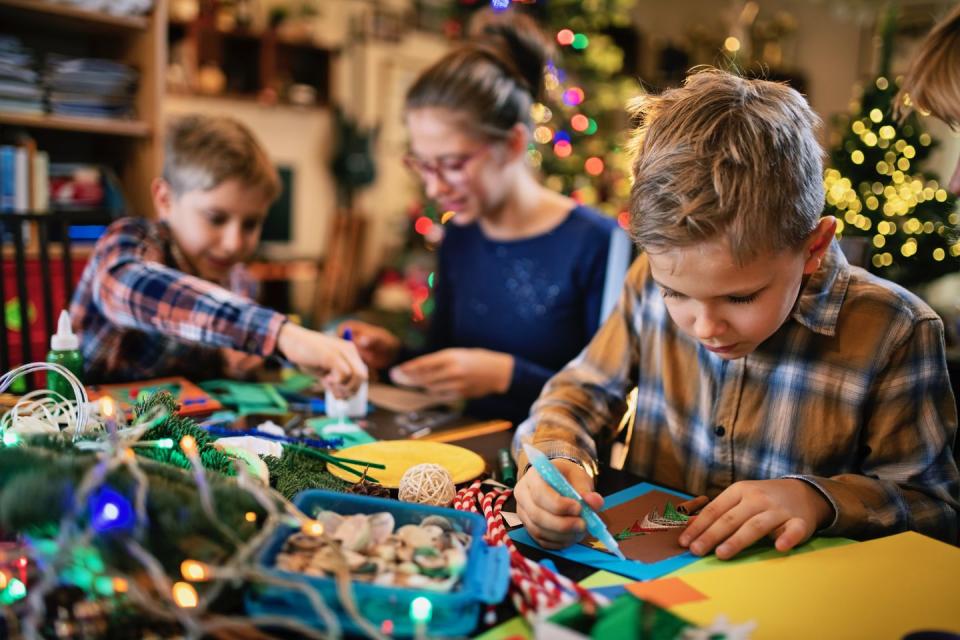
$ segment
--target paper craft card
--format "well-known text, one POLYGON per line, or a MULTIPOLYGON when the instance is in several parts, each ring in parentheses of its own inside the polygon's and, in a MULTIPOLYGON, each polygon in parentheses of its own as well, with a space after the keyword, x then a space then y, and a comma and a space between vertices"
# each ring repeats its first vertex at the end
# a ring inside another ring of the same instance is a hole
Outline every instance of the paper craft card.
POLYGON ((398 413, 405 413, 415 411, 421 411, 427 408, 446 405, 450 402, 422 391, 379 383, 371 383, 368 388, 368 400, 374 405, 398 413))
MULTIPOLYGON (((579 544, 558 551, 541 549, 524 528, 519 528, 508 533, 513 540, 578 563, 625 576, 638 580, 650 580, 664 575, 696 561, 697 557, 676 545, 676 538, 680 536, 678 530, 635 537, 636 541, 630 544, 631 551, 637 559, 621 560, 610 553, 579 544), (660 536, 671 534, 670 538, 660 536)), ((600 514, 602 518, 607 516, 615 525, 632 518, 631 522, 642 519, 649 511, 647 505, 651 504, 661 510, 669 498, 674 505, 690 498, 691 496, 647 483, 641 483, 606 497, 604 510, 600 514), (613 510, 622 505, 623 509, 613 510), (612 511, 610 516, 604 515, 612 511)), ((621 549, 630 557, 622 540, 621 549)), ((611 531, 615 536, 623 528, 611 531)))
MULTIPOLYGON (((644 517, 654 509, 662 514, 668 502, 674 505, 683 500, 674 494, 659 490, 652 490, 606 510, 599 514, 611 533, 619 543, 620 549, 628 559, 651 564, 682 554, 687 550, 679 545, 678 539, 683 529, 678 528, 652 532, 641 532, 637 531, 644 517)), ((590 535, 581 541, 581 545, 609 553, 601 543, 590 535)))

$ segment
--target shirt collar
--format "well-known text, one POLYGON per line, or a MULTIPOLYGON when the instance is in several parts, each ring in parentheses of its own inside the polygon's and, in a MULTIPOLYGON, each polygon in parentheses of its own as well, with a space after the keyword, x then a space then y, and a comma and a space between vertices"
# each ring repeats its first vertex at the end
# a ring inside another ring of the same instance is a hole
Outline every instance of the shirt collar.
POLYGON ((828 248, 818 269, 812 274, 803 288, 791 316, 811 331, 828 336, 834 336, 839 313, 848 287, 850 275, 850 267, 836 240, 833 240, 828 248))

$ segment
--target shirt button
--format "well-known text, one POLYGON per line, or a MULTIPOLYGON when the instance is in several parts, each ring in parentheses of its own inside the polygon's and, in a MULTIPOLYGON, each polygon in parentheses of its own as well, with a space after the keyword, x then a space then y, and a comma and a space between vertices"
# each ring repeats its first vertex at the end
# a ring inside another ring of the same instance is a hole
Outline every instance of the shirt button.
POLYGON ((724 426, 720 425, 718 425, 714 427, 714 432, 717 437, 723 437, 725 434, 725 430, 724 426))

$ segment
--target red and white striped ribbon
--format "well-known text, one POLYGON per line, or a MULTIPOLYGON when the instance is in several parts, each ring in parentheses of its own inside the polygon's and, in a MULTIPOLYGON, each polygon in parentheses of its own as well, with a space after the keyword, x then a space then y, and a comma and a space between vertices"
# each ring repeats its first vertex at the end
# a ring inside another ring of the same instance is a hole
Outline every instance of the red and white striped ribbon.
POLYGON ((509 552, 511 582, 509 596, 520 614, 531 620, 544 611, 551 610, 563 603, 584 600, 592 606, 596 604, 594 596, 588 591, 567 578, 548 569, 536 562, 525 557, 519 552, 507 533, 501 512, 503 505, 512 494, 512 489, 493 488, 488 492, 483 494, 481 481, 477 480, 457 493, 453 503, 455 509, 483 514, 487 523, 487 532, 484 538, 488 544, 506 546, 509 552))

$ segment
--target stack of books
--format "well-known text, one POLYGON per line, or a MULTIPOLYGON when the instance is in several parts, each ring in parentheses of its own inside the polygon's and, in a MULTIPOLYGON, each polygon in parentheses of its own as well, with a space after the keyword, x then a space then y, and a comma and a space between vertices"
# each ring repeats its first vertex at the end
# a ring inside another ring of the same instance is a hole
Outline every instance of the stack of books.
POLYGON ((7 35, 0 35, 0 111, 20 114, 37 115, 44 113, 43 93, 36 67, 36 58, 33 51, 23 46, 18 37, 7 35))
POLYGON ((93 58, 70 58, 50 53, 46 59, 45 81, 49 91, 50 112, 56 115, 84 117, 125 118, 134 116, 134 103, 139 73, 132 67, 112 60, 93 58))

